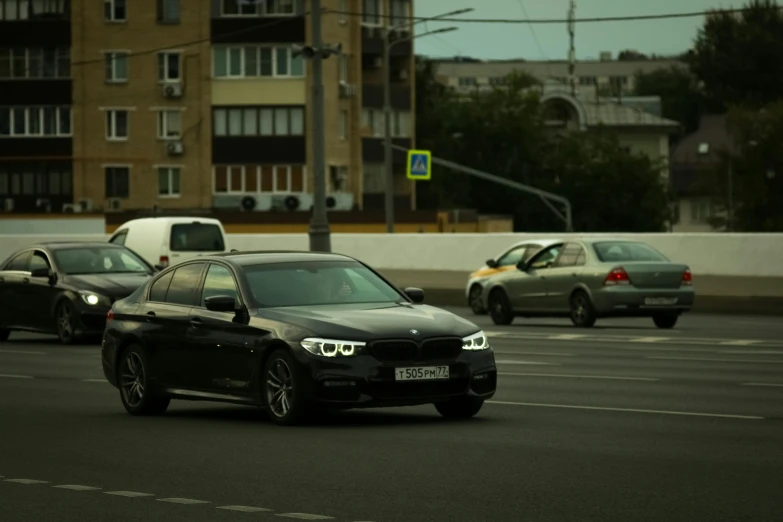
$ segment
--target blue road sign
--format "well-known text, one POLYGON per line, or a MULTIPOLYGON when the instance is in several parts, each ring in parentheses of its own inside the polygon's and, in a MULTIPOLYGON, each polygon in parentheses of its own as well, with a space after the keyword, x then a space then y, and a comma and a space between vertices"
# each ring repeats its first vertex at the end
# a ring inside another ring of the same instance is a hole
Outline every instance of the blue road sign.
POLYGON ((407 178, 417 180, 431 180, 431 152, 427 150, 409 150, 407 160, 407 178))

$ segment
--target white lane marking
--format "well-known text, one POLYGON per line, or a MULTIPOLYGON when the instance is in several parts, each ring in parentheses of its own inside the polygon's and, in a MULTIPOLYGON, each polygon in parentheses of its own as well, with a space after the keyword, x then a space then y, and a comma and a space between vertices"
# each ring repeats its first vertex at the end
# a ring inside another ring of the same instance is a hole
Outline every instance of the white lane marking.
POLYGON ((586 375, 570 374, 553 374, 531 373, 509 373, 499 372, 498 375, 519 376, 545 377, 560 378, 591 379, 616 380, 629 381, 636 381, 657 382, 661 379, 651 378, 634 377, 614 376, 586 375))
POLYGON ((8 374, 0 374, 0 378, 6 378, 27 379, 32 379, 35 377, 31 376, 22 375, 8 374))
POLYGON ((589 336, 582 334, 560 334, 558 335, 551 335, 546 338, 556 340, 571 340, 582 339, 589 336))
POLYGON ((41 355, 45 355, 48 353, 46 352, 33 351, 21 350, 13 350, 1 349, 0 353, 15 354, 41 355))
POLYGON ((637 338, 629 338, 628 340, 629 342, 646 343, 650 343, 665 342, 671 339, 667 337, 639 337, 637 338))
POLYGON ((78 491, 92 491, 102 489, 95 487, 80 485, 55 485, 54 488, 57 488, 78 491))
POLYGON ((570 357, 574 357, 576 354, 565 353, 543 352, 523 352, 501 351, 495 351, 494 354, 505 355, 518 355, 547 356, 570 357))
POLYGON ((3 481, 7 482, 23 484, 47 484, 48 482, 49 481, 44 481, 32 479, 6 479, 3 481))
POLYGON ((83 379, 82 382, 99 383, 107 383, 109 382, 105 379, 83 379))
POLYGON ((143 497, 147 497, 154 496, 153 494, 137 492, 133 491, 125 491, 119 490, 121 491, 108 491, 103 493, 109 495, 118 496, 132 498, 143 497))
POLYGON ((504 360, 497 360, 495 364, 500 364, 523 365, 561 365, 558 363, 539 362, 531 361, 526 361, 504 360))
POLYGON ((728 354, 749 355, 783 355, 783 351, 765 350, 725 350, 716 353, 728 354))
POLYGON ((720 343, 721 345, 732 346, 746 346, 754 344, 756 344, 761 341, 753 340, 732 340, 728 341, 725 341, 720 343))
POLYGON ((501 337, 509 335, 513 333, 514 332, 494 331, 487 331, 485 330, 484 332, 486 336, 501 337))
POLYGON ((177 504, 184 504, 188 505, 197 504, 207 504, 210 502, 201 500, 184 498, 173 497, 171 498, 157 498, 156 500, 158 501, 177 504))
POLYGON ((254 512, 267 512, 272 511, 271 509, 255 507, 248 506, 234 505, 228 506, 217 506, 216 509, 251 513, 254 512))
POLYGON ((714 362, 742 363, 759 364, 783 364, 783 360, 772 361, 770 360, 760 360, 738 359, 701 358, 677 357, 649 356, 645 359, 666 360, 695 361, 714 362))
POLYGON ((573 405, 553 404, 531 403, 500 401, 487 401, 487 403, 492 404, 533 407, 554 408, 588 410, 637 413, 670 415, 681 416, 705 417, 734 419, 751 420, 765 420, 765 417, 745 415, 723 414, 689 412, 625 408, 604 407, 573 405))
POLYGON ((314 514, 302 513, 282 513, 275 516, 290 518, 309 520, 322 520, 333 519, 334 517, 327 516, 314 514))
POLYGON ((744 383, 741 385, 745 386, 764 387, 779 387, 783 388, 783 384, 773 383, 744 383))

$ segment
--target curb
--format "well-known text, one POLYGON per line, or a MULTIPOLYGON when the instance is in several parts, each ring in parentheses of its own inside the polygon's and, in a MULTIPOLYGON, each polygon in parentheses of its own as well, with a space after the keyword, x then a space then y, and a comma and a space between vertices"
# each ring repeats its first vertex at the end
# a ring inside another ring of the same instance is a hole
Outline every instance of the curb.
MULTIPOLYGON (((697 293, 694 308, 688 313, 726 315, 746 315, 783 316, 783 297, 753 297, 700 295, 697 293)), ((443 288, 425 288, 425 303, 438 306, 463 307, 467 306, 464 288, 457 289, 443 288)))

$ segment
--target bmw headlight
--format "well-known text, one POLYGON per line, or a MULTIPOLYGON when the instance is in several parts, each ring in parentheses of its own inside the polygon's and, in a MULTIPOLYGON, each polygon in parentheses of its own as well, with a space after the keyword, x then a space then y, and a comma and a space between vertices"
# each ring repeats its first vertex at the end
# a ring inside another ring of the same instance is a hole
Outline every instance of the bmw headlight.
POLYGON ((107 306, 111 306, 111 302, 109 298, 100 294, 94 292, 86 291, 78 291, 79 294, 83 302, 91 306, 96 306, 100 305, 107 306))
POLYGON ((351 357, 359 354, 367 343, 345 340, 340 340, 316 338, 306 338, 300 342, 301 346, 314 355, 326 357, 351 357))
POLYGON ((483 330, 462 339, 463 345, 463 350, 470 350, 472 351, 485 350, 489 348, 489 342, 483 330))

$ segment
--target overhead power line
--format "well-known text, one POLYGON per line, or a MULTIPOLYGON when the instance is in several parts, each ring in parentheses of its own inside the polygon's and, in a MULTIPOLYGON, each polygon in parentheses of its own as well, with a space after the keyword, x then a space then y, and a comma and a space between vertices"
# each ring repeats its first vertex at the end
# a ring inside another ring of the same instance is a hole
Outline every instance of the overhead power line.
MULTIPOLYGON (((692 18, 706 16, 717 13, 725 13, 729 14, 742 13, 750 10, 752 8, 737 8, 735 9, 717 9, 706 11, 627 16, 580 18, 575 18, 574 23, 592 23, 615 22, 673 19, 680 18, 692 18)), ((569 19, 517 19, 455 18, 448 17, 434 19, 430 17, 404 17, 387 14, 376 14, 380 18, 393 18, 397 20, 418 21, 430 21, 460 23, 509 24, 563 24, 568 23, 569 19)), ((339 14, 351 16, 362 16, 362 12, 328 10, 328 14, 339 14)), ((783 6, 777 6, 778 9, 783 9, 783 6)))

